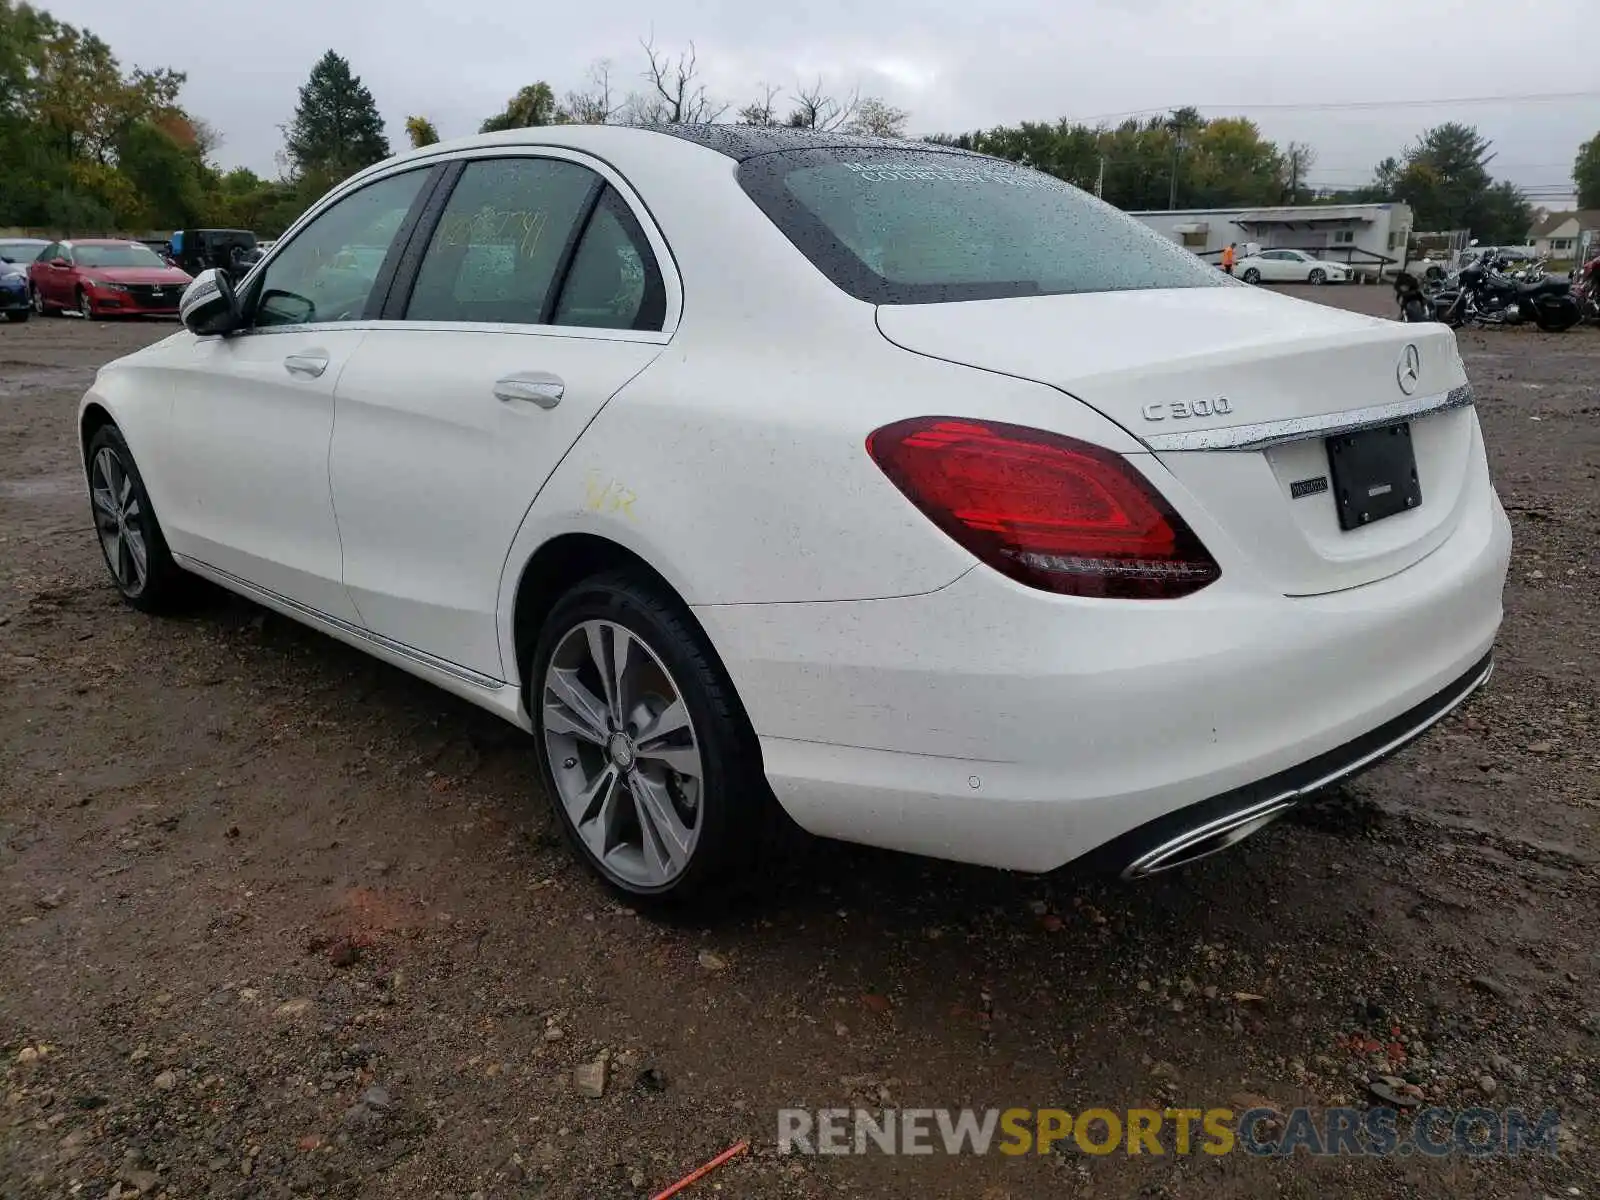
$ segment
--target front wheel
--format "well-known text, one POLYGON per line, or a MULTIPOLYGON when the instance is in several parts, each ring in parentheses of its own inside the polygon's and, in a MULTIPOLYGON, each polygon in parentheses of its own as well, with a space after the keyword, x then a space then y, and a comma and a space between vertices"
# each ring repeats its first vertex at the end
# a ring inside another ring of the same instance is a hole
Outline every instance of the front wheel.
POLYGON ((1261 277, 1259 270, 1255 268, 1248 268, 1243 272, 1242 277, 1243 281, 1249 284, 1259 284, 1261 277))
POLYGON ((11 310, 6 314, 9 321, 15 323, 19 323, 27 321, 31 315, 31 310, 27 309, 11 310))
POLYGON ((37 286, 31 288, 31 298, 33 311, 37 314, 41 316, 47 315, 49 310, 42 294, 37 286))
POLYGON ((99 319, 99 315, 93 306, 92 300, 86 289, 78 288, 77 293, 77 299, 78 311, 85 320, 93 321, 99 319))
POLYGON ((1311 285, 1320 286, 1326 282, 1326 273, 1321 269, 1314 269, 1309 272, 1308 281, 1311 285))
POLYGON ((576 852, 606 884, 632 899, 653 902, 685 901, 741 877, 751 877, 760 851, 771 845, 781 817, 762 770, 756 738, 721 665, 687 609, 658 584, 641 575, 614 571, 579 582, 558 601, 537 638, 527 695, 541 777, 558 821, 576 852))
POLYGON ((180 607, 189 579, 173 560, 133 457, 123 436, 115 426, 107 425, 96 432, 87 448, 92 516, 106 565, 119 592, 132 607, 147 612, 169 611, 180 607))

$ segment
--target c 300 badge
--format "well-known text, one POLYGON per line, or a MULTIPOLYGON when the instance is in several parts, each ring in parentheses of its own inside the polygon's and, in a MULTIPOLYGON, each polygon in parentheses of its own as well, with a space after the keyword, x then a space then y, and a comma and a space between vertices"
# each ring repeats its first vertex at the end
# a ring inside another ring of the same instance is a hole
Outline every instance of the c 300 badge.
POLYGON ((1148 421, 1176 420, 1231 414, 1231 402, 1226 398, 1220 397, 1215 399, 1154 403, 1143 406, 1141 410, 1143 417, 1148 421))

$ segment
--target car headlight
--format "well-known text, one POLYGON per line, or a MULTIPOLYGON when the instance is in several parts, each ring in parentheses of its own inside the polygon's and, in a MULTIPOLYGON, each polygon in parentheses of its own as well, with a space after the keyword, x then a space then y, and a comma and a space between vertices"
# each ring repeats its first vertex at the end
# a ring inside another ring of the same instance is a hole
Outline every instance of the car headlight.
POLYGON ((96 281, 91 285, 101 290, 117 292, 125 292, 128 290, 127 286, 119 283, 103 281, 96 281))

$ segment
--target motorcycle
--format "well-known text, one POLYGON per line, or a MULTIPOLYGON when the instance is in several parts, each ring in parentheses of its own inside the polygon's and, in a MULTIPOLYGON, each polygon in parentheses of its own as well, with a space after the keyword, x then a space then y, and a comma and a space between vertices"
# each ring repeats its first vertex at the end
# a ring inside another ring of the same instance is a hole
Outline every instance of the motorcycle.
POLYGON ((1416 323, 1433 321, 1438 319, 1424 281, 1409 272, 1401 271, 1396 274, 1394 282, 1395 297, 1400 309, 1401 321, 1409 323, 1416 323))
POLYGON ((1541 277, 1537 282, 1525 283, 1507 273, 1509 263, 1506 257, 1485 253, 1462 267, 1452 286, 1436 292, 1432 298, 1436 318, 1456 328, 1469 324, 1483 326, 1520 324, 1529 317, 1543 331, 1558 332, 1571 328, 1579 320, 1580 308, 1571 294, 1571 281, 1541 277))
POLYGON ((1600 322, 1600 253, 1573 272, 1574 280, 1571 294, 1579 307, 1580 320, 1600 322))

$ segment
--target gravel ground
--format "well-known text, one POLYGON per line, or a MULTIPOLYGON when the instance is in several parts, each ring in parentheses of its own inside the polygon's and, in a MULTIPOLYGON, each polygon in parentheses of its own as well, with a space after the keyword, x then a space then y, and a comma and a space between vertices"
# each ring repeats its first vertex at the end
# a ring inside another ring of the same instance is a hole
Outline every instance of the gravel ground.
MULTIPOLYGON (((752 1197, 1507 1197, 1594 1195, 1600 1179, 1592 1116, 1600 1080, 1599 613, 1594 529, 1600 518, 1600 330, 1464 333, 1496 479, 1518 538, 1493 682, 1423 742, 1312 811, 1195 868, 1137 887, 1109 887, 1069 873, 1028 878, 831 845, 799 855, 759 898, 700 927, 654 923, 618 905, 569 860, 536 795, 529 744, 511 727, 249 603, 221 596, 187 619, 149 620, 123 607, 105 579, 74 460, 74 406, 98 365, 171 329, 41 319, 0 332, 0 1196, 646 1197, 744 1137, 752 1148, 687 1192, 752 1197), (1180 1107, 1366 1104, 1374 1072, 1408 1073, 1431 1105, 1557 1107, 1565 1120, 1558 1157, 1341 1159, 1118 1155, 779 1157, 775 1109, 793 1105, 1180 1107), (579 1095, 572 1072, 605 1060, 604 1096, 579 1095)), ((1386 291, 1317 289, 1315 299, 1387 313, 1386 291)))

